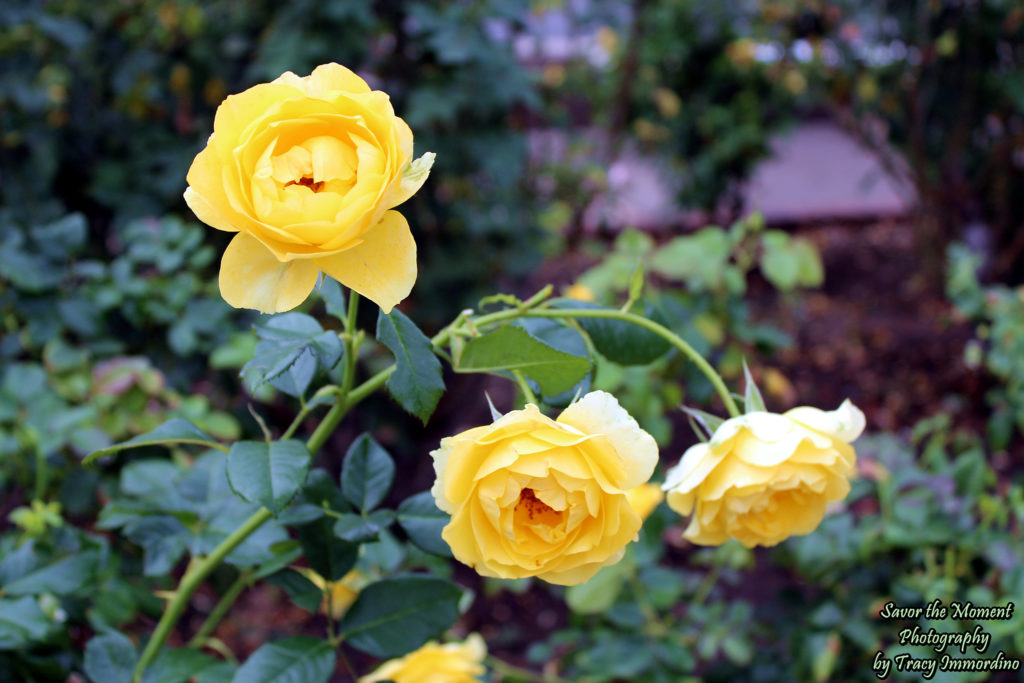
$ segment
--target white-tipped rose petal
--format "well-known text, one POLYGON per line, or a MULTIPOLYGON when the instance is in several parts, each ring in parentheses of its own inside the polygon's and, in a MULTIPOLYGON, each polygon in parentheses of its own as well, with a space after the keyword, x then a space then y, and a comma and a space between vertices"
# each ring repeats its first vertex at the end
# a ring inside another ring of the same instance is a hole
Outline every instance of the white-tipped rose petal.
POLYGON ((798 407, 786 412, 785 416, 810 428, 846 442, 851 443, 859 437, 866 427, 866 419, 862 411, 853 404, 850 400, 846 398, 836 410, 826 412, 812 407, 798 407))
POLYGON ((399 186, 390 201, 391 206, 396 206, 404 202, 414 195, 422 186, 426 182, 435 159, 435 153, 427 152, 411 163, 404 169, 399 186))
POLYGON ((200 221, 216 229, 229 232, 236 232, 240 229, 232 224, 226 216, 209 202, 201 196, 190 186, 186 188, 183 196, 188 206, 200 221))
POLYGON ((634 418, 622 408, 615 397, 605 391, 594 391, 567 407, 558 418, 559 422, 573 426, 586 434, 602 434, 608 438, 619 455, 625 474, 624 481, 614 483, 624 489, 632 489, 645 483, 650 479, 658 460, 658 447, 653 437, 641 428, 634 418))
POLYGON ((431 493, 438 508, 443 511, 452 514, 455 506, 450 502, 444 492, 444 485, 447 480, 447 466, 449 457, 455 441, 451 436, 441 439, 440 447, 430 452, 435 472, 435 480, 431 489, 431 493))

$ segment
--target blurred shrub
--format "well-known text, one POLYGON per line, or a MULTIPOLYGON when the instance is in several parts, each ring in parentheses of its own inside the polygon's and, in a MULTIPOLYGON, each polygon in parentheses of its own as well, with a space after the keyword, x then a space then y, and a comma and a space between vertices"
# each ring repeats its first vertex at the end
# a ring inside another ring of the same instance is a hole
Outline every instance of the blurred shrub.
POLYGON ((986 399, 992 411, 988 421, 988 436, 994 448, 1004 450, 1009 447, 1014 434, 1024 435, 1024 321, 1024 289, 996 285, 985 287, 978 282, 977 274, 983 257, 961 244, 954 244, 949 249, 949 267, 946 286, 947 294, 960 313, 976 324, 976 338, 969 342, 965 350, 965 363, 972 369, 983 367, 999 382, 987 392, 986 399))

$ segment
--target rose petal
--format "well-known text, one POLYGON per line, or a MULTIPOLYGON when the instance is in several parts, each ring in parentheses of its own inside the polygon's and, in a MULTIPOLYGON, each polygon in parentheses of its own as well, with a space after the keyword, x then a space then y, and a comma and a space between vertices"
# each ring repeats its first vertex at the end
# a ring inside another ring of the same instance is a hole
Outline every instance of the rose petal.
POLYGON ((623 474, 622 479, 613 483, 623 489, 635 488, 648 481, 658 461, 658 447, 656 442, 619 404, 615 397, 605 391, 593 391, 567 407, 558 418, 558 422, 575 427, 585 434, 602 434, 609 440, 618 456, 618 464, 623 474))
POLYGON ((866 420, 863 412, 854 405, 850 400, 846 399, 836 410, 827 412, 813 407, 800 407, 792 409, 785 414, 789 419, 802 424, 809 428, 828 435, 847 443, 851 443, 859 437, 866 427, 866 420))
POLYGON ((290 310, 305 300, 315 285, 318 275, 318 268, 309 261, 280 262, 257 240, 244 233, 239 233, 232 239, 222 257, 219 280, 221 294, 227 303, 236 308, 250 308, 266 313, 276 313, 290 310))
POLYGON ((364 241, 356 247, 332 256, 315 260, 316 265, 323 271, 343 284, 378 304, 383 312, 387 313, 410 293, 417 275, 416 260, 416 245, 405 218, 397 211, 388 211, 380 223, 364 235, 364 241))

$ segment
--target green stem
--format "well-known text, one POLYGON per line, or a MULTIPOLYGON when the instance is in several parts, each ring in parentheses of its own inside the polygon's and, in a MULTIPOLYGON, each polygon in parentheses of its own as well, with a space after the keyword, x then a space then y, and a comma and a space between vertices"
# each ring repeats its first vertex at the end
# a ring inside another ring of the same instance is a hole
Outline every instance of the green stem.
POLYGON ((396 369, 397 365, 392 365, 378 373, 349 392, 348 401, 350 407, 360 402, 382 386, 396 369))
POLYGON ((208 575, 219 565, 221 561, 269 519, 273 516, 266 508, 261 508, 223 541, 205 558, 191 566, 186 572, 146 646, 137 664, 133 677, 133 683, 139 683, 144 670, 155 658, 195 592, 208 575))
POLYGON ((722 561, 716 557, 712 567, 699 586, 690 605, 700 605, 707 599, 717 582, 722 568, 722 561))
POLYGON ((215 630, 227 612, 251 581, 251 572, 245 571, 240 573, 205 620, 199 630, 188 644, 189 649, 202 647, 207 639, 215 630))
MULTIPOLYGON (((265 508, 261 508, 223 541, 206 557, 190 565, 141 655, 133 675, 133 683, 139 683, 145 669, 155 658, 195 592, 211 572, 240 544, 272 517, 272 513, 265 508)), ((307 442, 307 448, 313 456, 322 448, 331 434, 354 403, 347 394, 351 389, 354 377, 358 344, 355 326, 359 295, 353 291, 350 296, 346 322, 346 364, 342 387, 335 403, 307 442)))
POLYGON ((509 309, 476 317, 473 321, 477 326, 523 317, 534 317, 564 319, 595 318, 613 319, 631 323, 644 328, 665 339, 694 363, 705 375, 718 393, 731 416, 736 417, 742 414, 721 377, 707 361, 688 343, 670 330, 658 323, 641 316, 616 310, 596 309, 537 309, 526 311, 509 309))
POLYGON ((303 405, 285 432, 281 435, 280 440, 284 441, 290 439, 301 424, 312 410, 312 408, 307 405, 303 405))
POLYGON ((660 637, 668 633, 669 629, 665 622, 660 616, 650 600, 647 590, 634 570, 630 570, 628 580, 633 593, 636 598, 637 604, 645 618, 649 629, 653 630, 653 634, 660 637))
POLYGON ((37 444, 34 446, 36 467, 35 478, 34 499, 42 502, 44 500, 49 478, 48 465, 45 454, 40 446, 37 444))
POLYGON ((516 382, 523 394, 526 403, 531 403, 535 405, 539 405, 538 400, 530 388, 522 372, 518 368, 511 371, 516 382))

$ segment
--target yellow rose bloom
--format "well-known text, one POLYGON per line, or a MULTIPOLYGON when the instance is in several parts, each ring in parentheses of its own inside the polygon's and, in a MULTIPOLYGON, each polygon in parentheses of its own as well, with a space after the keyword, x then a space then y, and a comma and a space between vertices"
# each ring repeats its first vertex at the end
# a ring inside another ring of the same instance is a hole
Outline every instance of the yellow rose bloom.
POLYGON ((648 483, 627 491, 627 497, 634 510, 644 521, 651 514, 664 499, 664 493, 660 485, 656 483, 648 483))
POLYGON ((733 537, 749 548, 757 545, 772 546, 793 535, 808 534, 822 521, 827 503, 843 499, 849 491, 849 478, 855 467, 855 453, 851 443, 864 431, 864 414, 847 399, 836 411, 826 412, 810 407, 795 408, 781 415, 765 412, 753 412, 727 420, 717 429, 708 443, 700 443, 688 449, 679 464, 668 472, 665 486, 669 506, 681 515, 694 514, 683 536, 698 545, 718 545, 733 537))
POLYGON ((473 633, 463 643, 448 643, 443 645, 431 642, 404 657, 387 661, 372 673, 358 679, 358 683, 378 683, 384 681, 392 681, 396 683, 476 683, 487 670, 483 664, 487 651, 485 642, 480 635, 473 633))
POLYGON ((453 516, 441 534, 456 558, 484 576, 500 578, 538 577, 554 584, 570 585, 585 582, 602 567, 617 563, 643 523, 626 493, 648 481, 658 460, 657 442, 606 392, 594 391, 566 408, 555 421, 545 416, 533 405, 508 413, 490 425, 474 428, 443 440, 433 455, 436 479, 431 491, 439 508, 453 516))
POLYGON ((236 233, 222 257, 219 281, 222 296, 231 306, 269 313, 291 310, 308 297, 321 271, 377 303, 386 312, 408 295, 416 278, 416 246, 405 218, 392 208, 415 194, 427 177, 434 156, 428 153, 413 163, 413 136, 406 123, 394 113, 387 93, 371 90, 364 80, 345 67, 333 63, 319 66, 306 78, 287 72, 272 82, 260 84, 225 99, 216 111, 214 130, 205 148, 195 157, 187 176, 186 202, 199 219, 217 229, 236 233))

